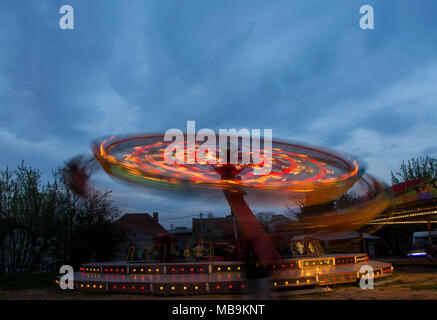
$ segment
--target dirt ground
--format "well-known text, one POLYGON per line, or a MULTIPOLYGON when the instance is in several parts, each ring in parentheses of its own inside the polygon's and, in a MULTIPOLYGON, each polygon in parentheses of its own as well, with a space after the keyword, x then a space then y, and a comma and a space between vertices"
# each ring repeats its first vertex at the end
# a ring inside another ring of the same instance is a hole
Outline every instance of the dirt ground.
POLYGON ((413 266, 415 267, 405 267, 397 268, 393 276, 379 282, 375 282, 374 290, 363 290, 357 285, 352 285, 333 287, 333 291, 325 293, 317 293, 305 295, 300 295, 288 298, 292 299, 305 300, 309 299, 314 300, 432 300, 437 299, 437 268, 421 267, 413 266))
MULTIPOLYGON (((375 283, 374 289, 370 290, 363 290, 357 285, 347 285, 330 287, 330 292, 322 292, 320 288, 309 290, 289 292, 276 292, 271 295, 271 299, 310 300, 369 300, 406 299, 410 300, 415 299, 424 300, 437 299, 437 268, 433 267, 407 266, 396 268, 392 277, 386 279, 375 283)), ((212 299, 216 300, 221 299, 250 299, 250 296, 238 295, 226 295, 184 296, 166 297, 126 294, 101 294, 72 291, 64 291, 54 286, 49 288, 39 289, 11 290, 0 290, 0 299, 64 300, 66 299, 83 300, 106 300, 143 299, 147 300, 162 299, 212 299)))

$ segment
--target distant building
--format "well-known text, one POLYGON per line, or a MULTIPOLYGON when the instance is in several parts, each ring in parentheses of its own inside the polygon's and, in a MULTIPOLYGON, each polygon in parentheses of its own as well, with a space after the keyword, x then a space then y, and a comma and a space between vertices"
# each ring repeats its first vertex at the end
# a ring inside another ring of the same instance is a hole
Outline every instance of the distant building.
POLYGON ((186 227, 177 227, 173 229, 170 232, 174 238, 174 246, 178 248, 180 250, 184 250, 187 246, 188 245, 193 242, 193 237, 192 230, 186 227))
POLYGON ((198 218, 193 218, 192 223, 192 232, 194 241, 199 241, 200 237, 204 241, 236 243, 236 234, 238 237, 238 233, 235 218, 231 215, 228 216, 217 218, 206 218, 202 219, 198 218))
POLYGON ((129 213, 124 215, 116 221, 119 226, 128 231, 130 239, 124 246, 122 246, 117 254, 117 260, 125 260, 127 255, 128 248, 132 246, 141 247, 145 247, 149 246, 153 247, 153 243, 159 234, 168 233, 166 229, 159 224, 158 212, 154 212, 152 217, 147 213, 129 213))

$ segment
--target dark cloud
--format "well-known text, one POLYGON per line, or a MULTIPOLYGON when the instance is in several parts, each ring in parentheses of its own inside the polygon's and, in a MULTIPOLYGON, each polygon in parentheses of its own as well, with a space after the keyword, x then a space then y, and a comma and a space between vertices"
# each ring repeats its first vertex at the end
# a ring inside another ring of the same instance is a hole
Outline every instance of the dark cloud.
MULTIPOLYGON (((173 127, 184 128, 187 120, 196 120, 197 128, 272 128, 275 136, 340 148, 363 156, 372 171, 388 181, 386 172, 397 167, 401 160, 435 150, 435 142, 426 135, 434 135, 437 75, 436 43, 437 33, 435 15, 437 4, 429 1, 301 1, 297 2, 233 1, 206 2, 202 1, 68 1, 75 8, 75 31, 63 31, 58 26, 59 8, 64 2, 47 0, 5 1, 0 4, 0 136, 1 166, 15 166, 21 159, 42 169, 48 177, 50 170, 76 154, 88 152, 89 142, 99 136, 115 133, 162 131, 173 127), (359 6, 370 3, 375 9, 375 31, 359 30, 359 6)), ((108 179, 103 187, 117 191, 117 199, 126 207, 137 211, 164 208, 169 211, 178 209, 169 199, 151 201, 129 196, 127 189, 108 179)))

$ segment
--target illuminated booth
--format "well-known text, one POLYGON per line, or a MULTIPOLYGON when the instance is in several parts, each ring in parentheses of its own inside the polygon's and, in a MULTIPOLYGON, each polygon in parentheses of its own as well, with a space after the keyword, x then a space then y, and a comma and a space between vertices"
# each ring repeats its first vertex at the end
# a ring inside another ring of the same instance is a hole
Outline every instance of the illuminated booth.
MULTIPOLYGON (((378 227, 384 227, 380 235, 390 238, 390 231, 400 235, 401 239, 391 240, 395 246, 402 244, 409 249, 407 255, 412 257, 417 256, 426 256, 424 249, 426 245, 437 245, 436 231, 432 229, 437 227, 437 179, 432 179, 424 178, 411 181, 403 182, 392 186, 391 190, 394 195, 393 206, 374 219, 370 220, 367 224, 367 228, 378 227)), ((399 249, 398 254, 406 254, 399 249)), ((437 259, 437 251, 433 254, 437 259)))

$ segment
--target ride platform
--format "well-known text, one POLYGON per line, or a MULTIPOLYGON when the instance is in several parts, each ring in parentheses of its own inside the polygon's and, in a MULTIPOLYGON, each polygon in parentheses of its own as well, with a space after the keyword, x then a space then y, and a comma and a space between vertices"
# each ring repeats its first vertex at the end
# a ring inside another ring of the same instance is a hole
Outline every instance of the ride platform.
MULTIPOLYGON (((147 263, 130 263, 114 262, 92 263, 83 264, 78 272, 74 273, 74 288, 81 290, 87 290, 114 293, 136 293, 160 295, 222 294, 220 293, 242 293, 246 290, 247 282, 244 263, 235 261, 208 262, 147 263)), ((390 263, 369 260, 367 254, 336 254, 322 256, 287 259, 282 260, 278 263, 262 266, 270 269, 272 275, 270 281, 273 290, 290 289, 305 287, 326 286, 358 282, 362 277, 369 276, 360 272, 360 268, 365 265, 373 267, 373 279, 385 277, 392 274, 393 268, 390 263)))

